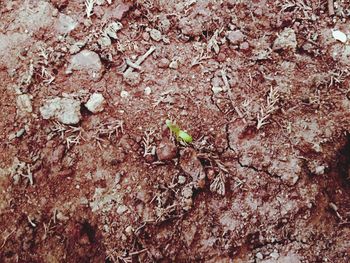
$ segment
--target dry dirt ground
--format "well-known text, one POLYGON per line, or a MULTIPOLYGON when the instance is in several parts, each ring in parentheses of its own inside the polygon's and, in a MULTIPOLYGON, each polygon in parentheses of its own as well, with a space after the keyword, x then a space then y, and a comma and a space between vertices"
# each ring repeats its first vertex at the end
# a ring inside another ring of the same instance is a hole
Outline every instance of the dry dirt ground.
POLYGON ((206 0, 137 0, 133 2, 90 0, 31 0, 11 1, 0 0, 0 247, 0 262, 285 262, 350 262, 350 40, 350 1, 304 0, 206 0), (193 137, 193 141, 187 143, 168 129, 165 121, 169 119, 193 137), (334 39, 337 34, 344 38, 334 39))

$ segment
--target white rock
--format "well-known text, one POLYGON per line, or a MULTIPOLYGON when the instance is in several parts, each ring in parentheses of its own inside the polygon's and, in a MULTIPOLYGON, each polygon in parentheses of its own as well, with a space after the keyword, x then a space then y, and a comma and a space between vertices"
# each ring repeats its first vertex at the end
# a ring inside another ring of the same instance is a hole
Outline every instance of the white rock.
POLYGON ((178 183, 180 184, 184 184, 186 181, 186 177, 180 175, 178 178, 178 183))
POLYGON ((279 258, 279 253, 275 252, 272 252, 270 255, 270 257, 276 260, 279 258))
POLYGON ((173 60, 171 63, 170 61, 169 68, 174 69, 178 69, 179 65, 178 61, 177 60, 173 60))
POLYGON ((95 113, 102 112, 104 109, 105 100, 102 94, 100 93, 95 93, 91 95, 89 99, 85 105, 85 106, 90 112, 95 113))
POLYGON ((214 86, 212 88, 213 93, 216 94, 217 94, 223 91, 224 90, 220 87, 214 86))
POLYGON ((244 36, 242 32, 240 30, 237 30, 233 31, 229 31, 227 35, 227 39, 228 39, 230 43, 236 45, 240 43, 244 40, 244 36))
POLYGON ((160 31, 156 29, 152 29, 150 32, 150 36, 153 40, 158 42, 162 39, 162 35, 160 31))
POLYGON ((72 57, 70 61, 70 64, 67 69, 66 72, 68 74, 72 73, 74 71, 80 71, 88 74, 89 77, 94 80, 98 80, 102 75, 102 73, 103 67, 98 54, 94 52, 86 50, 82 50, 82 51, 72 57))
POLYGON ((20 114, 20 115, 24 115, 28 113, 32 113, 33 110, 30 96, 27 94, 22 94, 17 97, 17 107, 20 114))
POLYGON ((256 255, 256 258, 260 260, 262 260, 264 258, 262 253, 258 252, 256 255))
POLYGON ((71 31, 75 29, 78 24, 73 18, 62 13, 60 13, 58 20, 56 24, 56 30, 61 34, 67 34, 71 31))
POLYGON ((182 190, 182 194, 184 198, 191 198, 193 194, 193 191, 191 187, 186 187, 182 190))
POLYGON ((315 174, 318 175, 323 175, 325 172, 326 167, 322 165, 318 166, 315 168, 315 174))
POLYGON ((77 124, 80 120, 81 116, 80 109, 80 102, 76 100, 68 98, 62 98, 56 97, 58 98, 51 99, 46 101, 42 107, 40 107, 40 112, 44 120, 45 119, 55 119, 64 124, 77 124))
POLYGON ((124 91, 121 91, 120 95, 122 98, 126 98, 130 95, 129 94, 127 91, 123 90, 124 91))
POLYGON ((339 30, 332 30, 332 34, 333 38, 343 43, 346 43, 347 39, 347 38, 346 34, 339 30))
POLYGON ((145 95, 147 95, 147 96, 151 94, 152 91, 150 87, 146 87, 144 90, 145 95))

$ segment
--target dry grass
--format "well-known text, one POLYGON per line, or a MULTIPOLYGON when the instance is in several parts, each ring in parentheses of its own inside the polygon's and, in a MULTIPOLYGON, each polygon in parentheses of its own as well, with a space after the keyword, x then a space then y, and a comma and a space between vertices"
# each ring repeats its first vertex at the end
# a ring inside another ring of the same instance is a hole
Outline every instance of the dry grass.
POLYGON ((279 92, 277 88, 275 89, 271 87, 268 95, 266 101, 266 105, 261 107, 260 111, 257 116, 257 129, 259 130, 264 126, 269 123, 268 120, 273 112, 278 109, 277 103, 279 100, 279 92))
POLYGON ((144 157, 148 155, 155 155, 156 151, 156 147, 157 146, 153 145, 154 141, 154 136, 155 130, 153 129, 149 129, 144 132, 144 135, 142 139, 142 143, 144 150, 143 158, 144 157))
POLYGON ((93 12, 94 5, 96 1, 97 0, 87 0, 85 1, 86 13, 87 17, 90 18, 92 16, 93 12))
POLYGON ((100 149, 102 150, 102 143, 105 141, 104 137, 107 137, 110 141, 114 135, 115 136, 118 137, 120 133, 122 134, 124 133, 124 129, 123 124, 125 123, 121 120, 116 120, 112 121, 100 124, 95 130, 93 137, 93 138, 100 149))

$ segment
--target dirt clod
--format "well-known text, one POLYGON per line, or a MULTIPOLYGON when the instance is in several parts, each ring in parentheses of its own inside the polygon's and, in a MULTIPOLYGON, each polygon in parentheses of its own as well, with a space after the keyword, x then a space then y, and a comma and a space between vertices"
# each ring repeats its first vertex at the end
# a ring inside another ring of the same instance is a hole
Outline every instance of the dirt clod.
POLYGON ((47 100, 41 108, 40 106, 40 112, 43 119, 56 119, 60 122, 64 124, 75 124, 79 123, 81 117, 80 108, 80 102, 76 100, 68 98, 56 98, 48 100, 47 100))
POLYGON ((156 150, 157 156, 160 161, 168 161, 174 159, 177 155, 177 150, 178 152, 176 145, 171 142, 168 140, 163 140, 159 145, 156 150))

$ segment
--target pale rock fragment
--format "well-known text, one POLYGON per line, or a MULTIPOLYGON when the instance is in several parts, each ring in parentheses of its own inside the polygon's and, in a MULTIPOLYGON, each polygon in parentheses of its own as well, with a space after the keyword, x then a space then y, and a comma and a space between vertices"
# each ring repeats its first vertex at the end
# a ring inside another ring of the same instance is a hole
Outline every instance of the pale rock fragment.
POLYGON ((55 119, 64 124, 70 125, 79 123, 81 118, 80 107, 80 101, 75 100, 70 98, 61 98, 57 97, 52 99, 47 100, 41 108, 40 106, 40 112, 43 119, 55 119))
POLYGON ((98 113, 103 111, 104 110, 105 100, 102 94, 100 93, 96 93, 92 94, 87 102, 86 104, 85 102, 85 106, 90 112, 94 113, 98 113))

